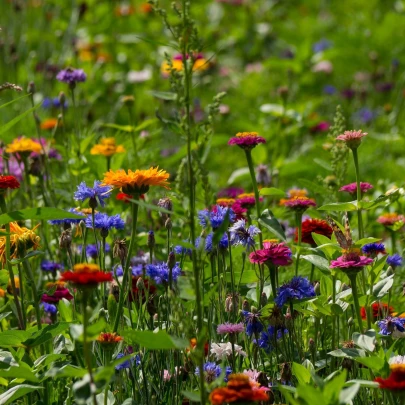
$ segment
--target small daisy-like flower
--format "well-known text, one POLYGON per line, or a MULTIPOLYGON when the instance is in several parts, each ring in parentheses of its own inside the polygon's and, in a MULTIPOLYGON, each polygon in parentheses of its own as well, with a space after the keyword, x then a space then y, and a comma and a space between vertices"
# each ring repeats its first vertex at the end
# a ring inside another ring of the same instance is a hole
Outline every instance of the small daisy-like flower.
POLYGON ((159 186, 168 189, 169 185, 168 181, 169 174, 163 170, 159 170, 158 167, 152 168, 145 170, 135 170, 137 171, 128 170, 128 173, 123 170, 112 171, 112 170, 104 174, 103 185, 109 185, 115 188, 121 188, 124 193, 132 195, 136 194, 137 195, 146 193, 149 189, 150 186, 159 186))
POLYGON ((236 145, 245 150, 250 150, 257 146, 257 145, 262 143, 266 143, 266 140, 262 137, 256 132, 238 132, 235 137, 233 137, 228 141, 228 145, 236 145))
POLYGON ((234 211, 230 208, 226 207, 222 207, 217 205, 212 208, 211 212, 207 210, 202 210, 198 212, 198 216, 199 222, 201 226, 206 227, 210 224, 213 230, 214 230, 220 227, 227 216, 228 216, 229 222, 233 222, 235 218, 234 211))
POLYGON ((363 253, 367 254, 366 255, 366 256, 374 258, 379 254, 386 254, 385 248, 384 244, 380 243, 371 243, 364 245, 362 248, 363 253))
POLYGON ((100 181, 95 180, 92 188, 87 186, 85 182, 81 182, 77 188, 77 190, 74 194, 75 200, 83 202, 89 198, 89 206, 92 208, 96 208, 100 204, 103 208, 105 205, 105 199, 109 198, 112 190, 112 186, 102 186, 100 181))
POLYGON ((27 154, 27 155, 33 152, 40 153, 42 152, 42 148, 41 144, 29 138, 24 137, 21 137, 14 139, 12 143, 7 145, 5 149, 7 153, 14 154, 16 153, 21 154, 27 154))
POLYGON ((300 276, 296 276, 289 282, 285 284, 278 288, 278 295, 275 300, 276 305, 281 308, 283 305, 292 300, 298 300, 306 298, 314 297, 315 293, 314 288, 308 279, 300 276))
POLYGON ((116 145, 116 141, 115 138, 105 138, 100 141, 100 143, 93 146, 90 152, 93 155, 102 155, 106 157, 110 157, 118 153, 123 153, 125 152, 125 148, 121 145, 116 145))
POLYGON ((403 263, 403 259, 401 255, 397 254, 395 254, 391 256, 388 256, 387 260, 387 264, 392 267, 394 268, 399 267, 401 267, 403 263))
POLYGON ((382 320, 377 322, 377 324, 380 329, 379 333, 384 336, 388 336, 398 331, 399 332, 405 332, 405 318, 401 318, 389 316, 388 317, 382 320))
POLYGON ((218 325, 217 329, 217 333, 220 334, 235 334, 239 333, 244 332, 245 328, 243 323, 234 324, 228 323, 224 323, 226 324, 222 324, 218 325))
MULTIPOLYGON (((155 281, 156 284, 161 284, 164 282, 168 283, 169 281, 170 270, 167 264, 163 262, 156 264, 150 264, 146 266, 146 274, 155 281)), ((172 281, 176 281, 181 274, 181 269, 178 263, 176 263, 172 270, 172 281)))
POLYGON ((288 246, 283 243, 269 242, 264 241, 263 245, 264 249, 258 250, 250 254, 249 258, 252 263, 258 264, 262 264, 278 266, 289 266, 292 262, 292 253, 288 246))
MULTIPOLYGON (((330 238, 333 232, 332 228, 330 226, 326 221, 318 219, 307 219, 302 222, 302 237, 301 241, 308 244, 312 245, 316 245, 311 233, 319 234, 330 238)), ((298 240, 298 229, 295 229, 295 237, 294 239, 296 243, 298 240)))
POLYGON ((396 213, 386 213, 384 214, 383 214, 377 218, 377 222, 387 227, 395 226, 396 224, 405 222, 405 220, 404 216, 396 213))
POLYGON ((20 184, 17 179, 14 176, 10 175, 0 175, 0 193, 8 189, 15 189, 20 188, 20 184))
POLYGON ((74 265, 73 271, 65 271, 61 276, 61 281, 67 282, 71 282, 74 286, 79 287, 94 287, 101 283, 106 282, 110 282, 113 280, 111 274, 101 271, 99 265, 93 264, 82 263, 74 265))
MULTIPOLYGON (((350 194, 355 195, 357 192, 357 183, 354 182, 343 186, 339 189, 339 191, 346 192, 350 194)), ((373 189, 373 186, 369 183, 365 182, 361 182, 360 185, 361 193, 363 194, 372 189, 373 189)))
POLYGON ((100 334, 97 338, 97 340, 100 344, 106 348, 112 348, 118 343, 124 339, 122 337, 115 333, 105 332, 107 333, 100 333, 100 334))
POLYGON ((282 200, 281 204, 286 207, 292 210, 293 211, 299 212, 303 212, 309 208, 310 206, 315 207, 316 205, 316 201, 310 198, 297 196, 284 200, 282 200))
POLYGON ((232 245, 241 245, 248 248, 248 249, 254 247, 255 243, 254 237, 258 235, 261 231, 256 226, 252 225, 246 227, 246 220, 242 219, 235 222, 232 227, 229 228, 230 240, 232 245))
POLYGON ((86 81, 87 76, 82 69, 75 69, 70 67, 60 71, 57 75, 56 78, 58 81, 66 83, 72 88, 74 88, 77 82, 82 82, 86 81))
MULTIPOLYGON (((94 228, 98 229, 109 230, 112 228, 119 229, 124 229, 125 223, 121 218, 119 214, 111 216, 106 215, 108 214, 97 212, 94 217, 94 228)), ((92 217, 88 215, 85 220, 85 224, 87 228, 93 228, 92 217)))
POLYGON ((368 133, 363 133, 362 130, 353 130, 349 131, 346 131, 342 134, 336 137, 338 138, 335 139, 339 140, 344 141, 348 147, 352 149, 356 149, 360 146, 362 137, 366 136, 367 134, 368 133))

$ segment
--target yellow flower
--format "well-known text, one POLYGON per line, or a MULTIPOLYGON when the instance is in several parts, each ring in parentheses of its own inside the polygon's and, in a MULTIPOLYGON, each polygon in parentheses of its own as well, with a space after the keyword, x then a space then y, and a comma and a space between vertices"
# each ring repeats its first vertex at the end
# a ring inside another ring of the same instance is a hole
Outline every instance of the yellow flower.
POLYGON ((103 155, 107 157, 109 157, 117 153, 121 153, 125 152, 123 145, 116 145, 115 138, 103 138, 100 143, 95 145, 91 150, 90 153, 93 155, 103 155))
MULTIPOLYGON (((39 225, 31 230, 25 227, 21 227, 15 222, 10 222, 10 248, 11 260, 17 257, 21 249, 27 250, 30 249, 36 250, 39 246, 40 240, 39 236, 35 234, 35 230, 39 225)), ((6 259, 6 236, 0 236, 0 261, 5 263, 6 259)))
POLYGON ((123 193, 132 194, 141 194, 145 193, 149 190, 149 186, 160 186, 169 189, 169 185, 168 181, 169 175, 166 171, 151 167, 146 170, 139 170, 133 171, 129 169, 127 174, 123 169, 115 171, 110 170, 110 171, 104 174, 103 185, 109 185, 115 188, 122 188, 123 193))
POLYGON ((254 193, 241 193, 243 194, 239 194, 237 197, 237 199, 249 198, 253 198, 255 197, 254 193))
POLYGON ((260 135, 256 132, 240 132, 236 134, 236 137, 240 138, 251 137, 256 137, 260 135))
MULTIPOLYGON (((169 74, 171 70, 171 68, 175 71, 180 72, 183 70, 183 63, 181 59, 173 59, 171 62, 171 67, 170 65, 167 61, 164 61, 161 66, 161 73, 165 75, 169 74)), ((210 65, 208 61, 204 58, 198 58, 194 61, 193 70, 194 71, 203 71, 208 69, 210 65)))
POLYGON ((33 140, 29 138, 23 137, 15 139, 14 139, 12 143, 7 145, 6 148, 6 152, 9 153, 30 153, 32 152, 41 153, 42 149, 40 143, 36 142, 33 140))
POLYGON ((81 273, 96 272, 101 271, 100 267, 96 264, 85 263, 82 263, 74 265, 73 271, 76 273, 81 273))
POLYGON ((225 207, 230 207, 235 203, 235 199, 231 198, 219 198, 216 200, 216 204, 225 207))

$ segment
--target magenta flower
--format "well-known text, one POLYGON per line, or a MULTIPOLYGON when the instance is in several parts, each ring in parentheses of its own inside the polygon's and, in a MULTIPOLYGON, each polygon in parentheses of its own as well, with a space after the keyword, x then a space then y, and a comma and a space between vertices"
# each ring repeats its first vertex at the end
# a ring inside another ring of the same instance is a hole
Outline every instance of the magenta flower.
POLYGON ((316 202, 312 199, 307 197, 296 196, 291 198, 281 200, 280 203, 286 207, 294 211, 300 212, 304 212, 307 209, 312 206, 314 207, 316 206, 316 202))
POLYGON ((352 149, 356 149, 360 146, 361 142, 361 138, 367 135, 367 133, 362 133, 362 130, 352 130, 350 131, 345 131, 344 134, 339 135, 336 139, 339 140, 344 141, 348 147, 352 149))
POLYGON ((357 252, 353 252, 353 251, 348 253, 341 256, 335 260, 331 260, 330 268, 338 268, 344 272, 348 273, 353 272, 359 272, 365 266, 373 263, 373 259, 369 258, 365 256, 360 256, 357 252))
POLYGON ((262 137, 257 134, 259 133, 253 132, 238 132, 235 137, 233 137, 228 141, 228 145, 236 145, 246 150, 250 150, 257 146, 258 144, 262 143, 266 143, 265 139, 262 137))
POLYGON ((259 250, 252 252, 249 256, 251 263, 271 265, 278 266, 289 266, 292 262, 292 253, 288 246, 283 243, 263 242, 264 249, 259 250))
MULTIPOLYGON (((351 194, 356 194, 357 190, 357 185, 355 182, 343 186, 338 190, 340 191, 347 192, 351 194)), ((361 192, 364 193, 373 188, 373 186, 369 183, 365 182, 361 182, 360 185, 361 192)))
POLYGON ((234 334, 244 332, 245 328, 243 323, 233 324, 227 322, 227 323, 222 324, 218 325, 217 329, 217 333, 220 334, 234 334))

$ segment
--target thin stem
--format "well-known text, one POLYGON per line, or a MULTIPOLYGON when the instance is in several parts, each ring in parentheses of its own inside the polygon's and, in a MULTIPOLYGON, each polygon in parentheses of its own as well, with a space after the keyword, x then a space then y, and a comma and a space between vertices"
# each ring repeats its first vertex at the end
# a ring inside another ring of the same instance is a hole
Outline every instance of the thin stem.
POLYGON ((295 271, 295 276, 298 276, 298 272, 300 257, 301 246, 302 236, 302 212, 296 212, 296 225, 298 232, 298 236, 297 253, 295 271))
POLYGON ((31 283, 32 292, 33 294, 33 304, 36 315, 37 320, 38 330, 42 330, 41 317, 39 303, 40 302, 37 289, 35 280, 29 261, 25 259, 22 263, 25 271, 31 283))
POLYGON ((361 208, 361 206, 360 208, 362 196, 361 198, 361 192, 360 177, 358 159, 357 149, 352 149, 353 156, 355 168, 356 181, 357 187, 357 203, 358 225, 358 229, 359 239, 362 239, 364 236, 361 208))
MULTIPOLYGON (((136 229, 138 213, 138 209, 139 205, 135 203, 132 203, 132 226, 131 237, 125 264, 122 284, 120 293, 119 297, 119 301, 117 310, 114 325, 113 332, 117 332, 123 308, 124 300, 126 294, 126 290, 129 289, 128 281, 129 275, 130 261, 135 244, 136 236, 136 229)), ((139 200, 139 195, 134 195, 133 199, 137 201, 139 200)))
POLYGON ((269 267, 270 275, 271 286, 272 288, 273 298, 275 299, 277 296, 276 277, 277 269, 274 265, 270 265, 269 267))
POLYGON ((357 273, 349 273, 348 276, 351 282, 352 292, 354 303, 355 310, 358 322, 360 334, 361 333, 363 332, 363 325, 360 311, 360 307, 358 298, 357 283, 357 273))

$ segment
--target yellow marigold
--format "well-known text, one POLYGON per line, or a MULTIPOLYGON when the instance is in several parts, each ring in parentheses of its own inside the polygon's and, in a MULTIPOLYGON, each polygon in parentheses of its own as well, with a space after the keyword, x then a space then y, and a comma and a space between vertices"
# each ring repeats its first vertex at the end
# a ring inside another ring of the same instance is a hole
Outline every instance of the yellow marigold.
MULTIPOLYGON (((10 254, 12 260, 17 257, 20 251, 25 250, 31 249, 36 250, 39 246, 40 241, 40 237, 36 235, 35 230, 39 225, 31 230, 25 227, 21 227, 15 222, 10 222, 10 254)), ((0 236, 0 261, 5 264, 6 258, 6 236, 0 236)))
POLYGON ((127 174, 123 169, 115 171, 110 170, 110 171, 104 174, 103 185, 109 185, 115 188, 121 188, 124 193, 132 195, 135 194, 143 194, 147 192, 150 186, 160 186, 169 189, 169 182, 168 184, 169 173, 156 167, 152 167, 146 170, 139 170, 133 171, 129 169, 127 174))
POLYGON ((112 156, 117 153, 121 153, 125 152, 123 145, 116 145, 116 143, 115 138, 105 138, 101 140, 99 144, 97 144, 91 149, 90 153, 93 155, 102 155, 108 157, 112 156))
POLYGON ((6 148, 6 152, 9 153, 30 153, 32 152, 41 153, 42 149, 40 143, 36 142, 33 140, 29 138, 23 137, 18 138, 14 139, 12 143, 7 145, 6 148))
POLYGON ((239 194, 237 197, 237 199, 248 198, 253 198, 255 197, 254 193, 241 193, 243 194, 239 194))

